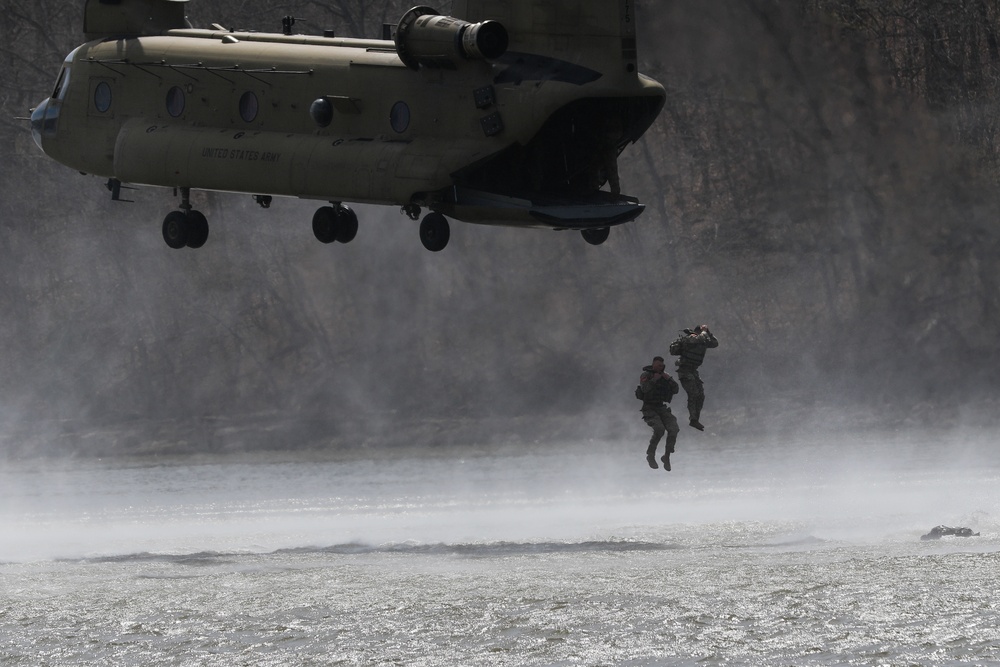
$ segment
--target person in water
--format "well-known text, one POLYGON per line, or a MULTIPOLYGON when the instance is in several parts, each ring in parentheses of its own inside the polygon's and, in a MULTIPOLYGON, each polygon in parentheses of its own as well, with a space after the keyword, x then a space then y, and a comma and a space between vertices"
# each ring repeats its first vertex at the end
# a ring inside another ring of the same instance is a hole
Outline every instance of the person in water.
POLYGON ((980 536, 979 532, 973 533, 972 529, 964 527, 957 527, 957 528, 940 525, 931 529, 929 533, 921 536, 921 540, 936 540, 946 536, 967 537, 976 536, 980 536))

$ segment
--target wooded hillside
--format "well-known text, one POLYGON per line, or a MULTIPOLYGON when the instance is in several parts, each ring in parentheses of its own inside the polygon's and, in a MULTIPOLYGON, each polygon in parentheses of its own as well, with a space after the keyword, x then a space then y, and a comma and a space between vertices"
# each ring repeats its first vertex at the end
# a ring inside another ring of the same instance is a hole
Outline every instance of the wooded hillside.
MULTIPOLYGON (((136 203, 112 203, 102 183, 56 164, 35 148, 24 116, 49 93, 62 58, 81 41, 82 2, 0 2, 0 141, 4 198, 0 234, 0 445, 13 454, 48 448, 82 453, 258 447, 335 446, 644 436, 631 393, 640 369, 684 327, 709 322, 722 342, 704 366, 709 396, 706 418, 732 433, 851 414, 870 424, 956 425, 997 414, 1000 316, 1000 164, 996 151, 1000 126, 1000 10, 990 2, 830 1, 639 2, 641 70, 667 86, 667 107, 642 142, 625 150, 621 162, 623 190, 648 204, 643 218, 613 231, 606 245, 591 248, 577 234, 454 225, 450 247, 434 255, 420 247, 416 225, 394 210, 358 206, 361 228, 351 245, 321 246, 311 235, 313 203, 279 199, 265 212, 244 196, 198 192, 196 204, 212 221, 212 236, 201 251, 171 251, 162 242, 159 222, 177 204, 170 191, 147 188, 130 194, 136 203)), ((398 2, 309 2, 288 11, 258 0, 194 2, 188 6, 192 23, 278 31, 282 12, 307 19, 296 28, 372 37, 409 7, 398 2)))

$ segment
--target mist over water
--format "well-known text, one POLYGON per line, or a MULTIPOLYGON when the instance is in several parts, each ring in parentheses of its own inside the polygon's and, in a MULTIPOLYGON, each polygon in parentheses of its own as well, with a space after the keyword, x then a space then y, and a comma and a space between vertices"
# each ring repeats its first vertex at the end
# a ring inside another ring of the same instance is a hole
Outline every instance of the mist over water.
POLYGON ((362 546, 547 542, 665 538, 670 527, 755 522, 783 525, 820 539, 876 540, 908 534, 918 536, 938 524, 986 524, 988 532, 996 520, 1000 456, 987 441, 910 435, 825 438, 817 442, 728 441, 684 433, 674 457, 674 472, 646 469, 642 443, 545 443, 536 447, 492 451, 472 447, 319 459, 273 455, 250 461, 212 460, 29 462, 7 466, 0 472, 3 532, 0 561, 125 555, 138 553, 265 552, 288 548, 321 548, 349 544, 362 546))
MULTIPOLYGON (((348 245, 316 243, 308 223, 318 203, 278 198, 266 212, 241 195, 194 192, 194 203, 211 221, 210 241, 199 252, 171 252, 161 241, 159 223, 178 201, 167 189, 137 189, 134 204, 109 201, 101 179, 80 176, 39 154, 25 127, 5 174, 12 195, 2 229, 6 289, 0 296, 0 338, 6 351, 0 375, 0 453, 92 455, 399 445, 623 437, 617 423, 592 424, 595 411, 614 416, 632 412, 630 390, 641 367, 663 351, 679 328, 709 321, 722 342, 705 367, 711 406, 736 436, 760 425, 744 408, 763 399, 863 411, 871 424, 967 423, 962 407, 975 401, 979 417, 996 415, 995 353, 995 192, 985 166, 956 148, 917 101, 897 100, 906 83, 854 34, 845 46, 835 19, 837 7, 726 5, 698 7, 639 3, 641 70, 668 85, 668 104, 652 129, 620 157, 624 189, 648 205, 640 219, 615 228, 603 247, 589 247, 576 233, 455 225, 447 250, 428 254, 418 242, 417 224, 390 207, 358 206, 359 236, 348 245), (283 443, 269 429, 287 432, 283 443)), ((6 27, 22 53, 39 51, 37 67, 3 72, 16 98, 0 100, 10 117, 50 93, 57 65, 79 39, 79 21, 63 13, 6 27)), ((191 9, 202 24, 275 26, 268 8, 225 4, 191 9)), ((784 416, 765 405, 757 413, 779 423, 784 416)), ((322 15, 305 23, 313 31, 334 17, 322 15)), ((995 155, 986 132, 981 155, 995 155)))
POLYGON ((966 660, 981 664, 1000 658, 993 580, 1000 551, 1000 457, 987 434, 937 436, 902 434, 791 441, 719 438, 683 433, 671 472, 646 468, 643 442, 549 442, 532 448, 450 448, 318 458, 287 455, 145 461, 20 462, 0 473, 0 584, 8 594, 0 627, 13 641, 0 648, 5 664, 26 665, 58 657, 76 664, 151 660, 159 664, 471 664, 484 665, 565 664, 938 664, 966 660), (919 538, 937 524, 971 527, 981 536, 925 542, 919 538))
MULTIPOLYGON (((881 77, 873 56, 827 27, 803 29, 798 10, 731 4, 698 6, 643 4, 642 68, 669 85, 668 109, 646 137, 622 155, 623 182, 649 209, 595 249, 574 234, 455 225, 448 250, 434 255, 420 248, 415 225, 391 209, 359 206, 360 234, 349 246, 317 244, 308 229, 315 203, 279 199, 267 212, 232 194, 195 193, 213 228, 201 252, 169 252, 159 237, 159 220, 177 201, 163 190, 140 190, 133 205, 111 204, 97 179, 80 177, 40 157, 24 132, 6 170, 9 212, 1 228, 5 289, 0 292, 0 592, 0 664, 264 664, 990 664, 1000 661, 996 588, 1000 531, 996 429, 996 187, 980 155, 996 155, 987 131, 980 146, 955 146, 941 121, 962 108, 925 113, 922 103, 893 93, 926 84, 881 77), (645 467, 646 437, 630 392, 640 369, 683 327, 709 321, 723 343, 707 361, 709 434, 682 431, 672 473, 645 467), (971 527, 980 537, 921 542, 919 537, 938 524, 971 527), (983 431, 948 429, 979 422, 994 426, 983 431)), ((21 51, 56 64, 79 38, 79 25, 50 20, 51 6, 38 4, 41 52, 24 22, 5 25, 21 51)), ((10 117, 51 90, 51 81, 14 66, 10 117)))

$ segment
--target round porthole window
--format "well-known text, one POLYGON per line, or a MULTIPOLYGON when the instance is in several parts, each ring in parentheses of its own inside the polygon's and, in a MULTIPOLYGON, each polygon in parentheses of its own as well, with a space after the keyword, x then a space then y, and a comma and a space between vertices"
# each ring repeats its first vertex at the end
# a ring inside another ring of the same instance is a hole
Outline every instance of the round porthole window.
POLYGON ((410 122, 410 111, 408 105, 402 101, 398 101, 392 108, 390 115, 390 123, 395 132, 402 133, 407 130, 410 122))
POLYGON ((310 114, 315 123, 320 127, 328 127, 331 123, 333 119, 334 111, 332 104, 326 98, 318 98, 310 105, 310 114))
POLYGON ((107 112, 110 108, 112 101, 112 91, 110 85, 106 82, 101 81, 96 87, 94 94, 94 102, 96 110, 101 113, 107 112))
POLYGON ((259 108, 258 98, 253 92, 247 91, 241 97, 239 101, 239 109, 240 115, 243 121, 249 123, 255 120, 258 114, 259 108))
POLYGON ((183 90, 175 86, 168 91, 166 99, 166 105, 169 115, 176 118, 183 114, 185 106, 185 98, 183 90))

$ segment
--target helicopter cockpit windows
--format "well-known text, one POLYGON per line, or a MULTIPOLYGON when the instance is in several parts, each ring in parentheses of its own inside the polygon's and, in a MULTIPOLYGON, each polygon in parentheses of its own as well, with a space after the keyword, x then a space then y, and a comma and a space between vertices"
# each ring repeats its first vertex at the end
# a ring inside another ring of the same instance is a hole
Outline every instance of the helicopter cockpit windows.
POLYGON ((105 113, 110 109, 112 102, 112 91, 110 85, 105 81, 100 81, 94 89, 94 105, 96 110, 100 113, 105 113))
POLYGON ((401 134, 407 130, 410 122, 410 110, 406 102, 398 101, 393 105, 390 115, 390 122, 394 131, 401 134))
POLYGON ((257 117, 259 109, 259 102, 257 97, 253 92, 247 91, 241 97, 239 101, 239 110, 242 120, 247 123, 253 122, 257 117))
POLYGON ((64 65, 60 71, 51 97, 57 99, 61 99, 61 95, 68 86, 70 69, 68 65, 64 65))
POLYGON ((31 125, 34 141, 44 152, 43 137, 55 137, 62 105, 68 91, 72 64, 77 54, 83 46, 79 46, 69 53, 64 60, 59 72, 51 97, 45 100, 31 112, 31 125))
POLYGON ((185 95, 181 88, 174 86, 168 92, 166 98, 166 107, 170 116, 177 118, 183 114, 185 106, 185 95))
POLYGON ((54 99, 62 100, 68 90, 71 70, 71 66, 77 53, 83 47, 78 47, 66 56, 57 78, 51 97, 54 99))

